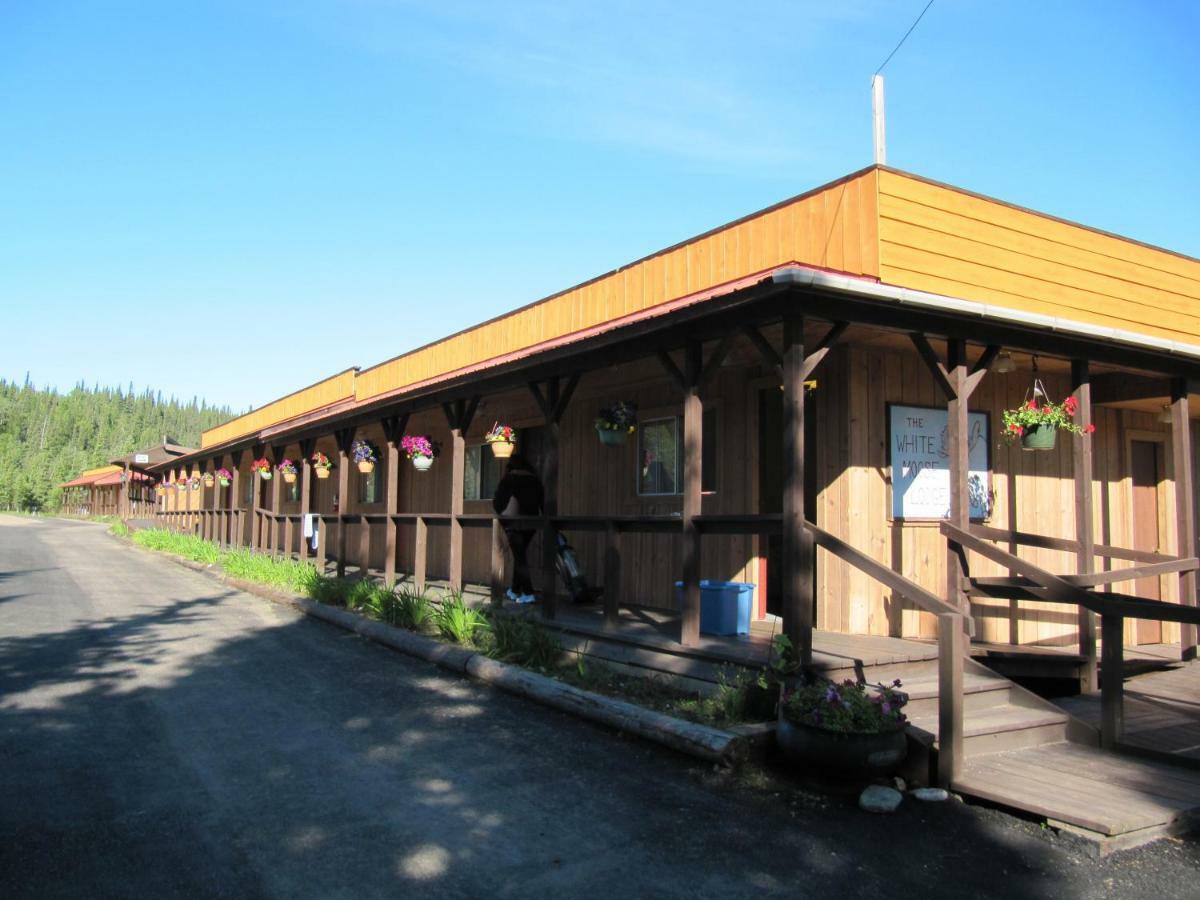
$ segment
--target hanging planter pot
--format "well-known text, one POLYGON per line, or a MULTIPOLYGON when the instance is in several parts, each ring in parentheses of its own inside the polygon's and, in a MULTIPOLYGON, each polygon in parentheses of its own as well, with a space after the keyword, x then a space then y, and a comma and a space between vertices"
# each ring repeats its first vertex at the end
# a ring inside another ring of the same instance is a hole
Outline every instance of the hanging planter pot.
POLYGON ((260 458, 253 461, 251 468, 251 473, 258 473, 263 480, 271 480, 272 474, 270 464, 266 458, 260 458))
POLYGON ((414 456, 412 459, 414 469, 420 472, 425 472, 431 469, 434 461, 432 456, 414 456))
POLYGON ((214 476, 210 473, 206 473, 203 477, 203 483, 205 488, 211 488, 214 483, 214 476))
POLYGON ((359 471, 364 474, 368 474, 373 472, 376 464, 372 461, 364 461, 358 463, 357 466, 359 471))
POLYGON ((330 477, 331 467, 316 467, 314 470, 316 476, 318 480, 325 480, 330 477))
POLYGON ((508 458, 512 456, 516 442, 516 431, 513 427, 495 422, 488 433, 484 436, 484 440, 489 444, 495 458, 508 458))
POLYGON ((261 478, 265 481, 271 480, 274 474, 268 470, 266 471, 260 471, 261 478))
POLYGON ((625 430, 615 430, 597 425, 596 430, 602 445, 611 447, 620 446, 626 443, 629 432, 625 430))
POLYGON ((215 474, 218 484, 222 487, 228 487, 231 483, 232 477, 232 473, 229 469, 222 467, 217 470, 215 474))
POLYGON ((412 462, 414 469, 420 472, 428 471, 432 467, 435 456, 439 453, 439 445, 433 442, 429 435, 415 435, 405 434, 400 441, 400 447, 412 462))
POLYGON ((1057 428, 1050 425, 1038 425, 1026 429, 1021 438, 1022 448, 1026 450, 1034 451, 1038 450, 1045 451, 1053 450, 1056 446, 1057 428))
POLYGON ((291 484, 297 480, 297 465, 288 458, 285 458, 275 467, 281 474, 285 482, 291 484))
POLYGON ((373 472, 378 458, 378 449, 369 441, 360 439, 353 442, 351 455, 361 473, 366 474, 373 472))

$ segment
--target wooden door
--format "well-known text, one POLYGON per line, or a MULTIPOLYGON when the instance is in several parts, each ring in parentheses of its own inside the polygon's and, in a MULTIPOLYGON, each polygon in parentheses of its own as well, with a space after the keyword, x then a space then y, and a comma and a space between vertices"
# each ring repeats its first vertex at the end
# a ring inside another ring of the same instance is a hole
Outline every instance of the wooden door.
MULTIPOLYGON (((1161 444, 1153 441, 1132 440, 1131 448, 1133 548, 1157 553, 1160 548, 1159 521, 1159 482, 1162 471, 1161 444)), ((1135 620, 1135 644, 1161 643, 1161 623, 1156 620, 1135 620)), ((1136 580, 1133 591, 1137 596, 1157 600, 1161 598, 1159 577, 1149 577, 1136 580)))

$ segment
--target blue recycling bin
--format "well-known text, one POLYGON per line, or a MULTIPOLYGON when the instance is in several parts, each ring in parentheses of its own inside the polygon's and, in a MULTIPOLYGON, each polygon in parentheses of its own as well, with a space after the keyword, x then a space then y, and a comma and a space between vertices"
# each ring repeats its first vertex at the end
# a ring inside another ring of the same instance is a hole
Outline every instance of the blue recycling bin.
MULTIPOLYGON (((754 585, 749 583, 701 580, 700 633, 711 635, 736 635, 749 634, 754 585)), ((682 607, 683 582, 675 582, 677 604, 682 607)))

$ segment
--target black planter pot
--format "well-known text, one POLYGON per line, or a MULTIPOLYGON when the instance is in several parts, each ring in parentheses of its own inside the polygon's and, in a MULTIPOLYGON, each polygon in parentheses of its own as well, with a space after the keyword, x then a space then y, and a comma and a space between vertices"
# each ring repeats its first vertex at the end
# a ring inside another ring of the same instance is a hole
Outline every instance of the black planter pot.
POLYGON ((776 735, 778 747, 786 758, 807 768, 818 768, 842 772, 859 772, 872 775, 886 775, 894 773, 907 755, 907 739, 903 726, 893 731, 874 734, 855 734, 831 731, 810 725, 794 722, 780 715, 776 735))

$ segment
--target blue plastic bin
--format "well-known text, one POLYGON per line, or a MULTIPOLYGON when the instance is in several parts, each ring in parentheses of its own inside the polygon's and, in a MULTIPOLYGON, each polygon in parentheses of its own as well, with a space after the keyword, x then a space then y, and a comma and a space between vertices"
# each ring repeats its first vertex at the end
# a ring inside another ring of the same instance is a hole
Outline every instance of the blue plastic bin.
MULTIPOLYGON (((701 580, 700 633, 712 635, 735 635, 748 634, 750 630, 751 608, 754 585, 749 583, 701 580)), ((677 604, 682 607, 683 582, 675 582, 677 604)))

